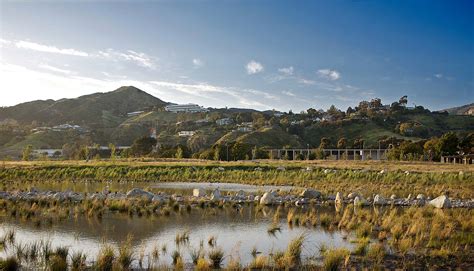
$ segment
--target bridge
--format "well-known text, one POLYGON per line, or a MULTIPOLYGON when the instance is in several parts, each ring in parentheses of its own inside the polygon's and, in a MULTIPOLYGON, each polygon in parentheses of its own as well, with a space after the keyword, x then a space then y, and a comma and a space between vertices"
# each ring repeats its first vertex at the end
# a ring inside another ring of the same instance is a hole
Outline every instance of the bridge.
POLYGON ((296 160, 298 156, 301 159, 308 159, 312 153, 321 153, 324 159, 337 160, 385 160, 388 158, 386 156, 388 149, 312 149, 308 148, 306 149, 301 148, 297 149, 268 149, 270 159, 281 159, 296 160))

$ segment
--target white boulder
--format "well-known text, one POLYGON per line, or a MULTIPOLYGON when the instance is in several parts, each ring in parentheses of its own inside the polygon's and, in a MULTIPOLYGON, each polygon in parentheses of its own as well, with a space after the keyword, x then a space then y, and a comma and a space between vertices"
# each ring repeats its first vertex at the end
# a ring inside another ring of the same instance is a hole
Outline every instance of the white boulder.
POLYGON ((216 189, 212 192, 211 196, 211 200, 216 201, 220 200, 221 198, 221 194, 219 190, 220 189, 216 189))
POLYGON ((322 197, 320 192, 313 189, 305 189, 300 195, 301 197, 310 199, 314 199, 322 197))
POLYGON ((274 203, 275 198, 272 192, 267 192, 263 194, 263 195, 260 199, 260 204, 265 205, 270 205, 274 203))
POLYGON ((152 200, 154 196, 154 194, 150 192, 146 191, 143 190, 138 188, 135 188, 127 192, 126 197, 129 198, 145 198, 149 200, 152 200))
POLYGON ((374 205, 386 205, 387 203, 386 199, 381 196, 382 195, 376 194, 378 195, 375 195, 373 202, 374 205))
POLYGON ((439 209, 446 208, 450 208, 452 207, 451 202, 447 196, 446 195, 442 195, 430 201, 429 204, 435 207, 436 208, 441 208, 439 209))
POLYGON ((206 191, 204 189, 200 188, 196 188, 194 189, 193 190, 193 196, 196 197, 202 197, 206 196, 206 191))
POLYGON ((342 193, 338 192, 337 192, 335 200, 336 205, 337 204, 342 204, 343 202, 343 197, 342 193))

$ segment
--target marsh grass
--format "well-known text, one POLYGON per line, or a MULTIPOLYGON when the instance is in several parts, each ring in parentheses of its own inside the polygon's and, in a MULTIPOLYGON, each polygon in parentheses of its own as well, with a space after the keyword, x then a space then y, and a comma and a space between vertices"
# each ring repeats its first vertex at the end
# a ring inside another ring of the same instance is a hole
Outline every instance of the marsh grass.
POLYGON ((220 248, 215 248, 210 251, 209 250, 208 256, 212 264, 213 268, 215 268, 217 269, 221 267, 222 262, 224 258, 224 251, 220 248))
POLYGON ((86 255, 81 252, 74 252, 71 256, 71 271, 82 271, 86 269, 86 255))
POLYGON ((100 250, 97 257, 96 268, 101 271, 111 271, 113 267, 113 265, 115 258, 115 254, 114 250, 111 245, 105 244, 104 244, 100 250))
POLYGON ((324 254, 323 269, 327 271, 336 271, 342 269, 344 264, 350 256, 350 252, 346 249, 333 249, 331 250, 326 250, 324 254))

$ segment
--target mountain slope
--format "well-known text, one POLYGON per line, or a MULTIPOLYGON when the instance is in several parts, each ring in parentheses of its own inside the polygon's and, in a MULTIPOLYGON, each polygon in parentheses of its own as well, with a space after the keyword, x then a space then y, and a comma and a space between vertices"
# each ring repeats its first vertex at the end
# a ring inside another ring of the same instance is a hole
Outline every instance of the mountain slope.
POLYGON ((457 107, 450 108, 442 110, 439 111, 442 112, 446 111, 451 115, 466 115, 470 109, 474 109, 474 103, 471 103, 469 104, 457 107))
MULTIPOLYGON (((129 112, 137 111, 157 107, 162 107, 167 104, 161 100, 137 88, 130 86, 125 86, 111 92, 103 93, 96 93, 72 99, 63 99, 56 101, 51 100, 43 101, 35 101, 14 106, 0 109, 0 120, 9 118, 14 119, 23 124, 27 124, 33 121, 37 121, 46 125, 53 125, 67 122, 89 126, 103 126, 104 119, 110 120, 116 117, 123 117, 129 112)), ((122 121, 119 118, 117 122, 122 121)))

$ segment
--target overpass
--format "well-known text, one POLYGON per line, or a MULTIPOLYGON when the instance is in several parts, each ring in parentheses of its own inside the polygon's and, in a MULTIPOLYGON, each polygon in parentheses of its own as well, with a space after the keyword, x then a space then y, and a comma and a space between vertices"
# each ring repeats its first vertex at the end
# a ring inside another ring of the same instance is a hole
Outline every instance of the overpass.
POLYGON ((268 149, 270 159, 284 159, 295 160, 298 156, 302 159, 309 159, 310 154, 314 153, 318 153, 324 154, 324 159, 337 160, 385 160, 388 158, 386 156, 388 149, 311 149, 307 148, 307 149, 300 148, 298 149, 268 149))

